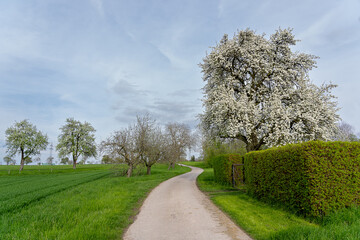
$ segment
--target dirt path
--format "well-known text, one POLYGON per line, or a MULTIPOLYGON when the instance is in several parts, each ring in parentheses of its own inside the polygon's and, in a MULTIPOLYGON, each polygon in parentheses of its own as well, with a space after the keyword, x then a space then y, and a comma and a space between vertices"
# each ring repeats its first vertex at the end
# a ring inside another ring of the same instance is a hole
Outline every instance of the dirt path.
POLYGON ((240 229, 224 214, 216 207, 212 203, 196 186, 196 178, 203 170, 199 168, 192 167, 192 171, 188 173, 170 179, 162 183, 152 191, 145 201, 135 221, 129 228, 124 236, 124 240, 188 240, 192 239, 197 240, 212 240, 210 239, 222 240, 241 239, 243 240, 252 239, 240 229))

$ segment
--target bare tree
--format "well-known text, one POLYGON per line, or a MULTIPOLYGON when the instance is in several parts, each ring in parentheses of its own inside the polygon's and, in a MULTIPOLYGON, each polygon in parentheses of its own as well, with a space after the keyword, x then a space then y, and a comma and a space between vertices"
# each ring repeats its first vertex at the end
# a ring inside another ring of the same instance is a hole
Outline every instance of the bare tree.
POLYGON ((164 149, 165 143, 165 139, 160 127, 156 126, 158 127, 153 128, 151 132, 149 133, 148 138, 149 142, 149 146, 147 149, 146 153, 146 157, 144 160, 144 164, 146 165, 147 169, 147 174, 150 175, 151 173, 151 167, 156 163, 161 160, 163 154, 165 153, 164 149))
POLYGON ((163 148, 164 138, 160 126, 156 125, 156 121, 147 114, 143 116, 137 116, 137 121, 134 127, 134 133, 135 139, 136 151, 139 156, 140 160, 143 162, 147 169, 147 174, 150 175, 151 173, 151 168, 155 163, 159 161, 163 152, 163 148))
POLYGON ((336 134, 334 137, 334 140, 341 141, 357 141, 358 139, 355 133, 354 127, 351 125, 343 121, 338 124, 336 134))
POLYGON ((102 152, 104 152, 114 159, 118 159, 128 165, 127 177, 131 177, 132 174, 135 167, 139 164, 140 160, 139 154, 137 154, 136 149, 136 145, 132 127, 130 126, 127 128, 119 131, 115 131, 108 139, 102 142, 100 146, 102 152))
POLYGON ((186 154, 186 150, 189 149, 195 145, 195 142, 191 134, 190 128, 187 125, 178 123, 168 123, 165 127, 165 134, 166 142, 164 154, 164 160, 169 163, 169 169, 174 167, 176 162, 180 160, 181 156, 186 154))

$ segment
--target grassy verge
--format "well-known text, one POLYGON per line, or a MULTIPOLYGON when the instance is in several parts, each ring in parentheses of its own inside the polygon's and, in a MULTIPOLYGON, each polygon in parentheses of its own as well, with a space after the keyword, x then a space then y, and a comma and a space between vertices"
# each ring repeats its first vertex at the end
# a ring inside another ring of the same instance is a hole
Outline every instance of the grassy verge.
POLYGON ((213 173, 213 169, 208 168, 201 162, 184 162, 184 164, 204 168, 204 172, 199 177, 197 182, 200 189, 207 194, 216 205, 225 212, 243 229, 251 236, 255 239, 259 240, 278 239, 301 239, 305 240, 346 239, 351 240, 360 239, 360 208, 355 207, 334 213, 323 219, 319 219, 317 224, 313 223, 308 220, 291 213, 281 208, 281 206, 268 204, 261 202, 247 195, 244 189, 234 189, 229 186, 224 186, 214 182, 213 173))
POLYGON ((135 215, 142 201, 153 188, 166 179, 188 171, 188 168, 178 166, 169 172, 166 165, 155 165, 152 170, 152 175, 139 175, 131 178, 121 177, 115 177, 109 170, 85 171, 74 174, 70 173, 39 175, 0 177, 0 184, 9 186, 6 191, 0 190, 0 201, 7 202, 7 210, 0 213, 0 233, 1 239, 121 239, 124 230, 132 222, 131 217, 135 215), (9 200, 17 197, 23 201, 19 204, 12 207, 9 200), (94 177, 95 173, 104 175, 99 178, 94 177), (70 185, 77 180, 78 184, 70 185), (42 196, 36 198, 37 194, 42 196), (8 198, 9 194, 13 198, 8 198))

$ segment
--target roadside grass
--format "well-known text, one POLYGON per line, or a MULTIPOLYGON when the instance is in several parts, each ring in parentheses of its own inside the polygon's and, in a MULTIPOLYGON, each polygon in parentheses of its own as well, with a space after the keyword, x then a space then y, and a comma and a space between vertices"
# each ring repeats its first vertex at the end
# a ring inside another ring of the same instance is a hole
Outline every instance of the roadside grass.
POLYGON ((9 185, 5 191, 0 186, 0 201, 7 202, 14 198, 24 199, 23 203, 8 207, 0 213, 0 233, 1 239, 121 239, 123 232, 133 220, 142 202, 151 190, 164 180, 189 171, 186 167, 177 166, 168 172, 167 165, 158 164, 152 167, 152 175, 138 175, 130 178, 118 177, 108 169, 83 171, 76 173, 66 173, 42 175, 10 176, 0 176, 0 184, 9 185), (42 196, 34 199, 24 197, 32 194, 42 196), (71 185, 71 182, 77 182, 78 184, 71 185), (97 179, 95 177, 97 173, 99 175, 97 179))
POLYGON ((183 162, 183 164, 203 168, 204 172, 198 177, 197 182, 200 189, 207 194, 214 203, 227 214, 243 229, 253 238, 258 240, 281 239, 286 240, 290 239, 311 240, 323 240, 327 239, 340 240, 346 239, 351 240, 360 239, 360 207, 355 207, 343 210, 334 213, 322 219, 318 219, 315 223, 294 214, 283 208, 278 204, 270 204, 259 201, 246 194, 245 188, 241 189, 235 189, 230 186, 225 186, 214 182, 213 172, 213 168, 206 168, 205 164, 201 162, 183 162))

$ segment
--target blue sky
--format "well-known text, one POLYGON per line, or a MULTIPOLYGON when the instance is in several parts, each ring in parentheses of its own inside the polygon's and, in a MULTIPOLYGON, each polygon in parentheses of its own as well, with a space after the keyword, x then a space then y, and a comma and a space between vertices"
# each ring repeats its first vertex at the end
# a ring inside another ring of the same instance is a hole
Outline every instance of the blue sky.
MULTIPOLYGON (((360 87, 359 67, 360 61, 360 0, 326 1, 266 1, 246 0, 199 1, 193 0, 171 1, 156 1, 82 0, 76 1, 54 0, 0 1, 0 160, 5 154, 5 130, 15 122, 27 119, 48 135, 51 142, 56 143, 60 128, 68 117, 90 122, 97 130, 96 134, 98 142, 105 139, 111 132, 128 125, 138 114, 149 112, 161 123, 172 121, 184 122, 192 126, 196 125, 196 117, 202 110, 201 100, 203 83, 199 64, 203 58, 225 33, 231 36, 238 30, 250 28, 261 34, 271 35, 277 28, 292 28, 297 39, 301 40, 294 49, 319 56, 318 67, 311 72, 311 80, 318 85, 328 81, 340 85, 332 92, 337 96, 342 119, 360 131, 360 95, 358 91, 360 87)), ((41 155, 46 158, 49 154, 45 152, 41 155)))

